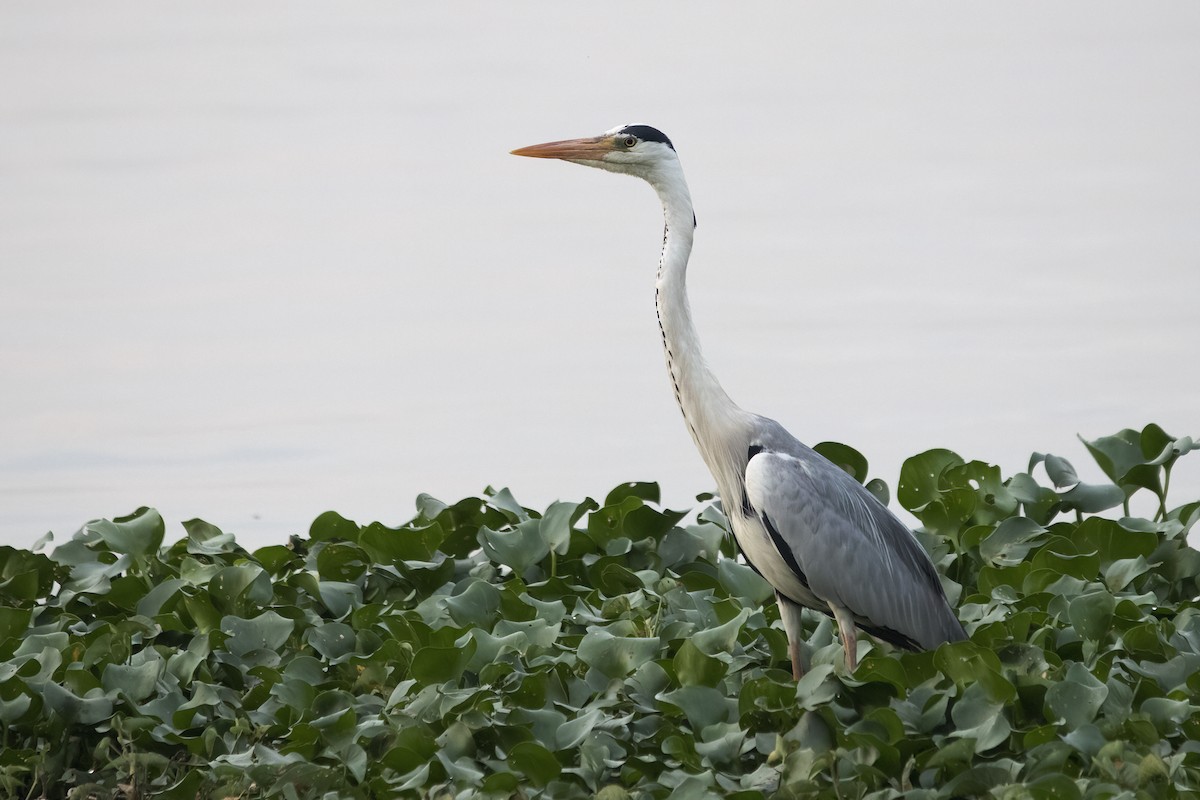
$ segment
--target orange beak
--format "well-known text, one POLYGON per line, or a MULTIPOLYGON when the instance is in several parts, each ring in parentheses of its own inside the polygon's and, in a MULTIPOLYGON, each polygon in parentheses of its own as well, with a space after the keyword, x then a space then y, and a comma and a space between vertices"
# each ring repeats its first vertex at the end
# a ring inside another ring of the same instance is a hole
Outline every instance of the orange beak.
POLYGON ((582 160, 599 161, 614 148, 612 137, 601 136, 552 142, 528 146, 510 151, 514 155, 539 158, 550 158, 566 160, 582 160))

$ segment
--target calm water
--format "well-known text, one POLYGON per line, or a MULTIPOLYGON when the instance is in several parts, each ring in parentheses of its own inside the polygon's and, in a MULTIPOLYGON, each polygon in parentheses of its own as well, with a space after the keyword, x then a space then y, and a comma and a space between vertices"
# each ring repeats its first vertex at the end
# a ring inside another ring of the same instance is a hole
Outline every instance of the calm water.
MULTIPOLYGON (((87 520, 156 505, 179 536, 178 521, 199 515, 256 545, 281 540, 330 507, 358 520, 407 520, 419 491, 449 500, 505 484, 528 506, 604 492, 622 479, 657 479, 676 507, 711 487, 670 398, 653 318, 652 289, 662 222, 651 190, 624 177, 507 156, 512 147, 644 121, 673 137, 692 181, 700 225, 691 274, 693 305, 712 365, 741 404, 779 418, 805 441, 842 440, 858 446, 893 486, 903 457, 936 445, 1021 470, 1031 450, 1056 451, 1095 478, 1078 440, 1156 421, 1177 434, 1200 432, 1200 5, 1061 3, 982 8, 946 2, 843 12, 837 5, 778 5, 755 15, 695 4, 640 6, 636 17, 550 3, 513 10, 498 4, 195 4, 5 2, 0 18, 0 542, 26 545, 50 529, 60 541, 87 520)), ((1177 477, 1178 498, 1200 496, 1200 463, 1177 477)))

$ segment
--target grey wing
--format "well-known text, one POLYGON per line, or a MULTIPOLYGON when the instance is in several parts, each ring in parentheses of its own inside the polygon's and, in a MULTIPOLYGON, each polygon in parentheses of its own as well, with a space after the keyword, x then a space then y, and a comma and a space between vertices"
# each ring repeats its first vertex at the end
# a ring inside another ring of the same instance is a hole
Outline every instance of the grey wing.
POLYGON ((948 603, 934 567, 907 527, 846 473, 806 447, 797 454, 761 450, 750 458, 745 471, 746 498, 781 552, 818 598, 848 608, 861 628, 892 643, 912 649, 931 649, 942 643, 967 638, 964 630, 948 603))

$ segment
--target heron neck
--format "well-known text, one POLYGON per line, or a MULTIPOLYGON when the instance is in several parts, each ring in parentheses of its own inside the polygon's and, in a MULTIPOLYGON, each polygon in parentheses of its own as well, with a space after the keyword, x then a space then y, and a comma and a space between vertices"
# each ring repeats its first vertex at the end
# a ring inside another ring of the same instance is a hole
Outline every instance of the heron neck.
POLYGON ((675 395, 691 434, 710 470, 720 483, 728 460, 722 447, 733 438, 721 435, 743 424, 747 415, 728 397, 703 357, 686 292, 686 273, 695 230, 695 218, 688 188, 681 173, 677 178, 653 183, 663 204, 665 221, 663 248, 657 276, 656 293, 656 308, 667 364, 675 395))

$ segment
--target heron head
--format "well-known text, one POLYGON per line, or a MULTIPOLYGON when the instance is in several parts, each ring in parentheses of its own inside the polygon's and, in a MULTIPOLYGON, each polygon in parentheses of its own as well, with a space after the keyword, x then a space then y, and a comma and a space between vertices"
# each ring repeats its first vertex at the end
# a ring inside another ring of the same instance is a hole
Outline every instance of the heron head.
POLYGON ((653 182, 656 175, 672 165, 678 167, 678 160, 673 145, 667 136, 653 127, 642 125, 628 125, 615 128, 598 136, 538 144, 513 150, 511 154, 540 158, 553 158, 616 172, 635 175, 653 182))

